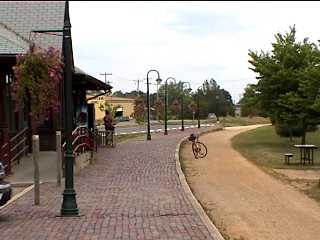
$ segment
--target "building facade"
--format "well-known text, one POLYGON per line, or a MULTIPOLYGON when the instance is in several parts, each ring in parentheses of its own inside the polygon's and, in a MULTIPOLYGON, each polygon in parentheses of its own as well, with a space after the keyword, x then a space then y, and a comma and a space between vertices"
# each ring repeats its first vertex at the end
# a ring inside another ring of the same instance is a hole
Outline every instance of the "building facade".
MULTIPOLYGON (((15 103, 11 96, 11 89, 13 81, 15 81, 12 68, 16 63, 16 56, 27 52, 31 44, 35 44, 42 48, 47 48, 51 46, 57 49, 62 53, 62 31, 55 34, 47 34, 54 30, 63 31, 65 12, 65 1, 0 1, 0 161, 8 156, 8 142, 27 128, 29 135, 28 137, 29 151, 31 151, 31 125, 29 117, 29 110, 27 104, 23 103, 21 106, 15 107, 15 103)), ((73 65, 72 85, 73 89, 74 113, 74 128, 78 125, 80 120, 79 115, 84 112, 87 114, 86 119, 88 122, 88 106, 86 100, 86 90, 100 90, 105 92, 105 94, 110 94, 112 87, 89 75, 80 69, 73 65)), ((46 120, 39 126, 37 130, 40 140, 40 150, 55 150, 55 138, 56 130, 63 130, 64 115, 63 110, 56 114, 49 114, 46 120)), ((63 82, 59 93, 61 105, 63 109, 63 82)))
MULTIPOLYGON (((112 96, 104 95, 105 96, 100 96, 97 98, 93 100, 89 100, 88 103, 90 103, 94 104, 95 112, 95 119, 98 121, 102 120, 105 115, 105 109, 106 111, 105 103, 109 104, 112 108, 117 106, 116 113, 116 117, 123 117, 132 118, 132 117, 134 110, 134 105, 135 99, 131 98, 116 97, 112 96)), ((88 95, 87 97, 88 99, 92 96, 88 95)))

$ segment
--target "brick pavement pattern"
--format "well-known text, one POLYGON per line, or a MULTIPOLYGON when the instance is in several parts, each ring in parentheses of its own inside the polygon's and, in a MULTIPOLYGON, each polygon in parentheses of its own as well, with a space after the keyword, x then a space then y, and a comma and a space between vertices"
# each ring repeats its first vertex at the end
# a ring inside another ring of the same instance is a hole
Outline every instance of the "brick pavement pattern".
POLYGON ((75 177, 75 189, 77 193, 77 202, 81 217, 62 218, 56 216, 59 212, 61 207, 63 187, 59 188, 55 184, 47 183, 41 185, 41 206, 33 206, 33 191, 29 192, 6 208, 0 211, 0 240, 62 240, 66 239, 70 240, 123 239, 147 239, 185 240, 202 239, 212 239, 207 229, 193 208, 182 188, 176 171, 174 154, 176 145, 181 138, 190 134, 191 130, 187 130, 183 132, 177 131, 165 136, 161 134, 154 134, 151 141, 139 140, 118 144, 116 148, 101 149, 96 162, 85 169, 75 177))

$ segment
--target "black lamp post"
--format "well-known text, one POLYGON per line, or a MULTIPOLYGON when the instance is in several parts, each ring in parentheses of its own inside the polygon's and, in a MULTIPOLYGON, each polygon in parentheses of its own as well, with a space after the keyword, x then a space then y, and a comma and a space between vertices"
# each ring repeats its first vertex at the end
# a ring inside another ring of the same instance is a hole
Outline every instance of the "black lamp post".
POLYGON ((199 91, 202 87, 201 85, 197 90, 198 93, 196 94, 198 95, 197 98, 197 107, 198 121, 198 128, 200 128, 200 96, 199 91))
POLYGON ((148 76, 150 72, 154 71, 157 72, 158 76, 157 80, 160 80, 160 75, 158 71, 156 70, 149 70, 147 74, 147 122, 148 120, 147 127, 147 140, 151 140, 150 127, 150 109, 149 92, 149 80, 148 76))
POLYGON ((184 109, 183 104, 184 106, 183 101, 183 94, 184 96, 183 89, 185 83, 187 83, 188 84, 190 89, 191 89, 191 86, 189 82, 182 82, 181 85, 182 83, 181 88, 182 88, 181 95, 181 131, 184 131, 184 109))
POLYGON ((74 175, 73 171, 74 159, 72 145, 73 109, 72 79, 72 53, 71 30, 71 25, 69 15, 69 3, 70 2, 66 1, 65 8, 65 15, 63 31, 63 42, 64 76, 64 95, 65 105, 65 127, 66 144, 65 163, 65 189, 63 193, 63 201, 61 209, 61 216, 78 216, 79 212, 76 201, 76 193, 74 189, 73 175, 74 175))
POLYGON ((170 77, 166 79, 165 84, 165 128, 164 135, 168 135, 167 128, 167 116, 168 100, 167 86, 167 82, 170 78, 171 79, 176 83, 176 82, 175 78, 171 77, 170 77))

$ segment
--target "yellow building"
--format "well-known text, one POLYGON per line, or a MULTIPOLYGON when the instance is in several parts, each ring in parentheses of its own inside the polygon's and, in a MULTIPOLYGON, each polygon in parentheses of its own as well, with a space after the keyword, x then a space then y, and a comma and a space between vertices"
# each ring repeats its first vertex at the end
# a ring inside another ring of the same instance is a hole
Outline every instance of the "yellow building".
MULTIPOLYGON (((111 105, 111 107, 119 106, 117 109, 117 116, 129 117, 131 120, 131 115, 133 114, 134 110, 134 103, 135 99, 131 98, 126 98, 111 96, 107 96, 103 95, 88 101, 88 103, 94 103, 95 113, 95 119, 98 120, 102 120, 105 115, 105 111, 103 106, 105 106, 105 102, 111 105)), ((88 99, 91 96, 87 96, 88 99)))

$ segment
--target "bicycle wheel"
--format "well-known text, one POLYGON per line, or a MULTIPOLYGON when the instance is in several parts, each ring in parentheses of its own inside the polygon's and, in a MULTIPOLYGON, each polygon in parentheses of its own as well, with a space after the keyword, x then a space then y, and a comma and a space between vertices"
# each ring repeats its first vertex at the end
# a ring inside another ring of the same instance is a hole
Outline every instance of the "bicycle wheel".
POLYGON ((197 142, 192 145, 193 152, 195 156, 195 158, 204 158, 207 154, 207 147, 201 142, 197 142))
POLYGON ((199 147, 197 143, 198 142, 194 142, 192 143, 192 147, 193 153, 195 158, 198 159, 199 153, 201 149, 199 147))

